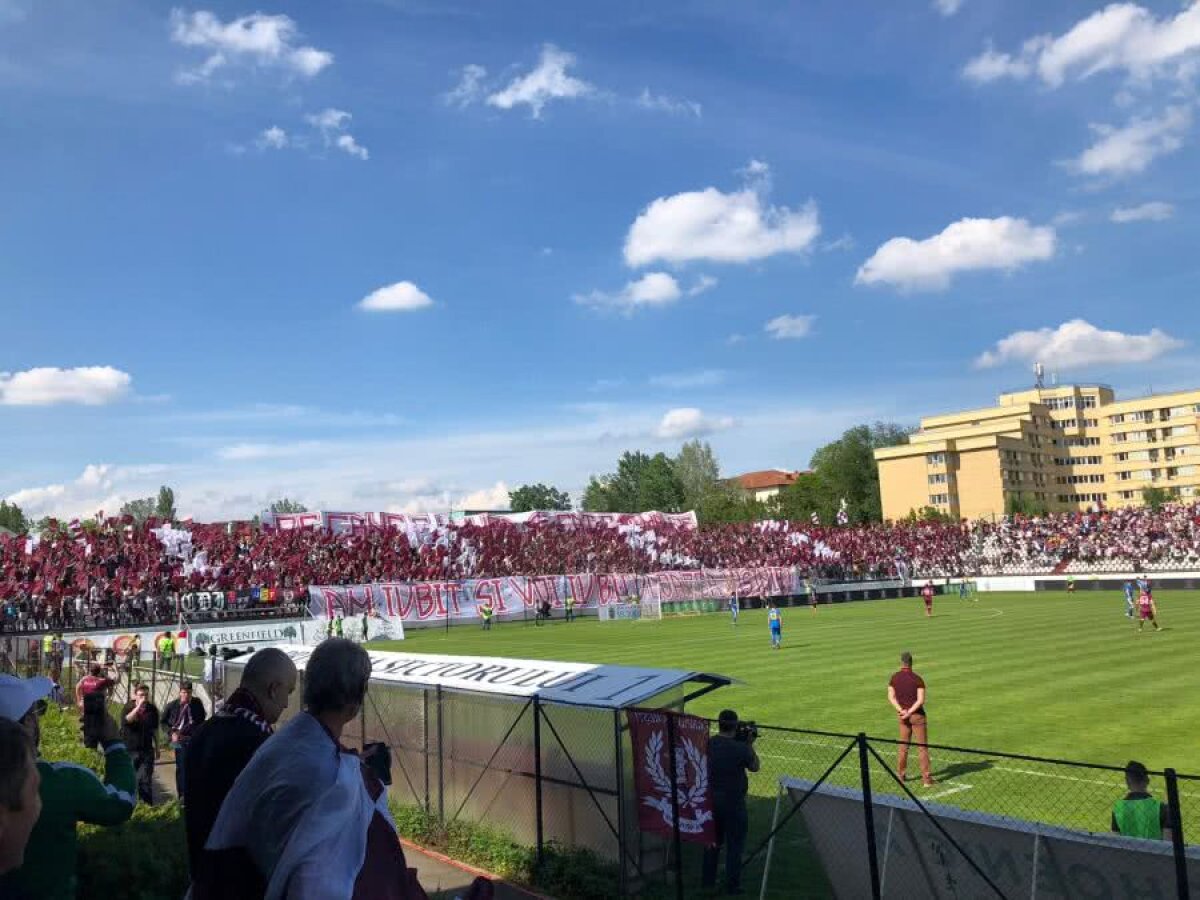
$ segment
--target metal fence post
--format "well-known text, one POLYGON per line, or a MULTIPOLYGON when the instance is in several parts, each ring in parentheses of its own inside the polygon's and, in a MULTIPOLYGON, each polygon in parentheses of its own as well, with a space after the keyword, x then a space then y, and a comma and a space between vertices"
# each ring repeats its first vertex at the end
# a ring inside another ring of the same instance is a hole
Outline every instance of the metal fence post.
POLYGON ((669 764, 669 773, 671 789, 672 828, 673 850, 675 861, 675 895, 678 900, 683 900, 684 894, 682 877, 683 873, 681 850, 681 838, 679 826, 679 813, 678 780, 676 750, 676 730, 675 715, 669 711, 666 715, 667 721, 669 764))
POLYGON ((614 708, 613 715, 614 756, 616 780, 618 847, 618 858, 620 862, 618 896, 626 896, 626 856, 624 784, 624 759, 622 734, 620 717, 621 710, 614 708))
POLYGON ((1189 897, 1188 868, 1182 824, 1182 820, 1176 770, 1172 768, 1165 768, 1164 775, 1166 786, 1176 876, 1177 896, 1183 900, 1189 897))
POLYGON ((444 771, 445 765, 443 715, 443 691, 441 685, 436 685, 438 764, 438 821, 444 825, 444 771))
POLYGON ((431 813, 430 798, 430 746, 429 719, 430 707, 428 690, 422 689, 422 727, 424 771, 424 799, 423 808, 426 814, 431 813))
POLYGON ((539 875, 544 861, 544 829, 543 806, 542 761, 541 728, 541 709, 539 697, 535 694, 533 698, 533 711, 534 715, 533 730, 534 752, 535 804, 536 856, 536 864, 539 875))
POLYGON ((869 765, 867 735, 861 731, 857 737, 859 756, 861 785, 863 800, 867 852, 872 893, 873 900, 880 900, 881 894, 879 867, 875 834, 869 765))

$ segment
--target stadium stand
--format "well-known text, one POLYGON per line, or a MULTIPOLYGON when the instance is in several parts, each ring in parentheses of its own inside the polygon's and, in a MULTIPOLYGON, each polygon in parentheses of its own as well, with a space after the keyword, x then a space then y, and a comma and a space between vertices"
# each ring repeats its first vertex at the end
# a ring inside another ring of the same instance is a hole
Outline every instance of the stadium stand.
POLYGON ((344 584, 571 573, 648 572, 675 569, 794 566, 815 578, 843 581, 881 577, 939 578, 961 576, 1200 570, 1200 504, 1174 504, 1159 509, 1135 508, 958 523, 930 522, 834 526, 772 521, 689 527, 661 524, 651 530, 633 526, 533 524, 505 521, 447 523, 421 532, 377 529, 339 535, 313 529, 269 530, 250 523, 188 525, 186 546, 163 540, 159 524, 112 519, 89 531, 61 526, 36 539, 0 534, 0 628, 9 631, 170 623, 178 619, 177 597, 189 591, 222 591, 233 600, 219 615, 230 619, 295 614, 310 584, 344 584))

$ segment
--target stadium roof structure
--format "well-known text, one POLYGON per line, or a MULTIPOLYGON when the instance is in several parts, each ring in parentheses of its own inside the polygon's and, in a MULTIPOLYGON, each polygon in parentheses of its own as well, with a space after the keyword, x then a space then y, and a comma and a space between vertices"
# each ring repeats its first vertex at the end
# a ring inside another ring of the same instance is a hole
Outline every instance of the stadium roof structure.
MULTIPOLYGON (((734 679, 712 673, 561 661, 409 653, 368 650, 372 665, 372 681, 416 687, 438 687, 447 690, 531 698, 553 703, 609 709, 635 707, 668 691, 691 684, 695 687, 670 705, 681 705, 713 690, 733 683, 734 679)), ((314 648, 301 645, 279 645, 280 649, 288 655, 302 672, 314 648)), ((230 660, 228 664, 239 665, 247 656, 230 660)))

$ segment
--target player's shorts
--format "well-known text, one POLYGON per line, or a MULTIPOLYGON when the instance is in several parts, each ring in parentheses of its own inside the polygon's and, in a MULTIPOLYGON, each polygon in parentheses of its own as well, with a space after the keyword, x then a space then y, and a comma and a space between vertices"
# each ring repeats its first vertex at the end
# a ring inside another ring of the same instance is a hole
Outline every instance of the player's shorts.
POLYGON ((923 598, 923 602, 927 607, 931 607, 933 604, 933 598, 923 598))
POLYGON ((1152 619, 1153 615, 1153 611, 1151 607, 1147 606, 1143 606, 1139 608, 1140 618, 1144 620, 1152 619))

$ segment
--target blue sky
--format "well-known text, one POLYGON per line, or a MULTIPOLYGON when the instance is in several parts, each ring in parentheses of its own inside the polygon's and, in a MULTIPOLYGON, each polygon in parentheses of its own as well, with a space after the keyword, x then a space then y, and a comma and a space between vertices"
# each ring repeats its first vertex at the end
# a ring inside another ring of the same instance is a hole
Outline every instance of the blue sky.
POLYGON ((627 448, 673 451, 692 435, 711 440, 727 472, 805 465, 812 450, 859 420, 900 419, 991 402, 997 392, 1026 384, 1035 359, 1067 379, 1106 381, 1127 392, 1198 387, 1196 90, 1200 83, 1200 3, 1095 4, 975 0, 779 3, 444 3, 431 0, 353 0, 265 5, 0 0, 0 179, 0 307, 6 340, 0 364, 0 492, 34 514, 83 515, 174 484, 181 512, 201 518, 248 516, 282 493, 321 508, 420 510, 497 505, 508 487, 540 479, 576 492, 627 448))

